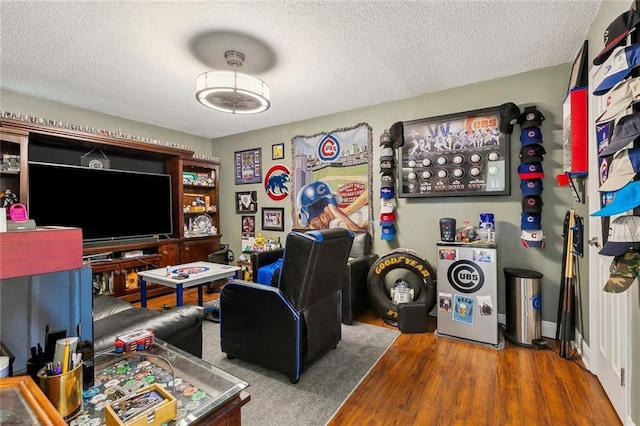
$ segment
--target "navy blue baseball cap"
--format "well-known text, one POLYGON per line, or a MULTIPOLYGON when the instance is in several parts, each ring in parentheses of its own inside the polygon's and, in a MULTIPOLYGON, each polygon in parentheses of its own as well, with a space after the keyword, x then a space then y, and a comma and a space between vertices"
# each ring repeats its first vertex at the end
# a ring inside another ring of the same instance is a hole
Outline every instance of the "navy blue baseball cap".
POLYGON ((523 196, 540 195, 543 191, 543 183, 541 179, 523 179, 520 184, 521 191, 523 196))
POLYGON ((518 174, 521 179, 538 179, 544 177, 544 173, 541 162, 535 162, 533 163, 528 163, 520 164, 518 168, 518 174))
POLYGON ((537 213, 531 213, 521 212, 521 230, 538 230, 542 229, 541 224, 541 214, 537 213))
POLYGON ((520 139, 523 146, 542 143, 543 142, 542 135, 541 131, 539 127, 529 127, 527 128, 523 128, 521 132, 521 137, 520 139))
POLYGON ((382 187, 380 191, 380 198, 385 199, 389 199, 394 198, 395 194, 395 189, 392 187, 382 187))
POLYGON ((610 216, 626 212, 639 206, 640 206, 640 181, 633 181, 617 191, 607 193, 603 194, 606 201, 606 206, 599 210, 591 214, 591 216, 610 216))

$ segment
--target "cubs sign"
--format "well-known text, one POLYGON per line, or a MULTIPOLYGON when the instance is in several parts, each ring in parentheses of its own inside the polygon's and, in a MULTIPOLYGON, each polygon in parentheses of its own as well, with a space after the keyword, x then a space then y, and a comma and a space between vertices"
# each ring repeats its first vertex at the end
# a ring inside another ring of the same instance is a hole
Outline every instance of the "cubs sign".
POLYGON ((265 190, 268 196, 273 200, 280 201, 286 198, 289 193, 288 183, 291 179, 291 172, 284 164, 278 164, 271 167, 265 175, 264 184, 265 190))

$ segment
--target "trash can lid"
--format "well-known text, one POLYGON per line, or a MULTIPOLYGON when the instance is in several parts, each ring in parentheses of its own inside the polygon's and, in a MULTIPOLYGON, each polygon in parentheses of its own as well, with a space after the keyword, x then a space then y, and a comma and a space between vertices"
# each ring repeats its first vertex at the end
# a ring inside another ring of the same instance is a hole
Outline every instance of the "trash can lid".
POLYGON ((513 276, 523 278, 542 278, 543 274, 539 272, 531 270, 524 269, 510 268, 503 268, 505 275, 513 276))

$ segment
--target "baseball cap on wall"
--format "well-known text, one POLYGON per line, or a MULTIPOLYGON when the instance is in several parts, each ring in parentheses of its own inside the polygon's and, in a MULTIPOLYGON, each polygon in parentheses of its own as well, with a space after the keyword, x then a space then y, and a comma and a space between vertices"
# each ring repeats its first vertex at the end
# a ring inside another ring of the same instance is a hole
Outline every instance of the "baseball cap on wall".
POLYGON ((544 115, 534 107, 526 107, 524 111, 520 116, 518 121, 522 129, 533 127, 539 127, 545 119, 544 115))
POLYGON ((542 145, 536 144, 531 145, 526 145, 521 147, 519 156, 521 160, 521 163, 526 164, 534 162, 542 162, 546 151, 542 145))
POLYGON ((391 226, 382 226, 381 229, 381 239, 384 240, 391 241, 395 238, 396 232, 395 226, 393 225, 389 225, 391 226))
POLYGON ((392 199, 381 199, 381 213, 389 213, 393 212, 396 207, 396 203, 395 199, 391 198, 392 199))
POLYGON ((615 218, 610 224, 607 242, 599 252, 599 254, 607 256, 619 256, 632 249, 637 248, 640 241, 640 216, 625 215, 615 218))
POLYGON ((523 146, 542 143, 542 135, 541 131, 539 127, 530 127, 522 129, 520 139, 523 146))
POLYGON ((640 65, 640 44, 637 43, 626 47, 620 47, 614 50, 610 58, 602 65, 603 75, 603 79, 593 92, 594 95, 598 96, 606 94, 612 88, 624 79, 631 73, 633 69, 640 65))
POLYGON ((393 148, 389 147, 384 147, 381 149, 380 160, 381 161, 389 161, 393 160, 394 151, 393 148))
POLYGON ((387 172, 383 172, 381 176, 381 187, 384 188, 393 188, 394 186, 394 178, 392 174, 387 172))
POLYGON ((606 61, 611 54, 612 50, 623 42, 628 34, 640 23, 640 17, 635 10, 632 8, 615 18, 606 29, 604 33, 604 48, 593 60, 593 65, 600 65, 606 61))
POLYGON ((613 133, 611 136, 609 143, 598 155, 601 156, 612 154, 624 148, 636 140, 640 135, 640 113, 635 113, 626 115, 619 119, 615 126, 613 133))
POLYGON ((544 176, 542 165, 539 161, 534 163, 530 163, 520 164, 518 168, 518 174, 521 179, 536 179, 543 178, 544 176))
POLYGON ((513 130, 513 126, 518 123, 518 119, 521 113, 519 107, 515 104, 510 102, 500 105, 500 130, 502 133, 511 134, 513 130))
POLYGON ((606 103, 607 107, 605 111, 596 119, 596 123, 600 123, 610 121, 632 104, 640 100, 640 77, 627 79, 617 86, 606 95, 606 103))
POLYGON ((395 197, 395 189, 392 187, 382 187, 380 191, 380 198, 385 199, 391 199, 395 197))
POLYGON ((529 213, 521 212, 521 230, 538 230, 542 229, 541 224, 541 215, 537 213, 529 213))
POLYGON ((622 255, 615 257, 610 266, 610 276, 603 289, 605 292, 614 293, 620 293, 626 291, 630 286, 638 277, 640 274, 640 253, 632 251, 628 251, 622 255))
POLYGON ((618 190, 631 181, 640 170, 640 147, 639 147, 621 151, 616 154, 608 170, 608 176, 604 183, 600 186, 599 191, 602 192, 609 192, 618 190))
POLYGON ((393 224, 396 220, 396 216, 395 212, 390 212, 392 213, 382 213, 380 216, 380 225, 383 226, 388 226, 393 225, 393 224))
POLYGON ((530 213, 541 213, 543 204, 542 198, 538 195, 527 196, 523 197, 521 205, 523 212, 530 213))
POLYGON ((607 193, 605 197, 608 201, 606 206, 599 210, 591 214, 591 216, 610 216, 622 213, 640 206, 640 181, 635 181, 630 183, 629 183, 619 190, 614 192, 607 193))
POLYGON ((543 230, 536 230, 532 231, 522 230, 521 235, 521 241, 524 247, 529 248, 544 248, 546 244, 544 240, 545 239, 543 230))
POLYGON ((523 196, 536 195, 540 195, 543 191, 543 183, 541 179, 525 179, 521 181, 520 186, 523 196))

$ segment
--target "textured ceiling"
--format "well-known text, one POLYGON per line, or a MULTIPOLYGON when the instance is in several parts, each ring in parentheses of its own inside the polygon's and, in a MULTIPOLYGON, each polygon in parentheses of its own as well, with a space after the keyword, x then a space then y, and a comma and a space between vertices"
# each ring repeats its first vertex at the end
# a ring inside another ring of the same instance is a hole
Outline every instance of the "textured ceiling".
POLYGON ((573 61, 600 7, 602 0, 366 1, 19 1, 1 0, 0 5, 0 86, 9 90, 210 138, 214 138, 330 114, 573 61), (196 75, 212 69, 228 69, 222 53, 229 49, 240 50, 248 56, 241 71, 257 75, 271 86, 273 107, 260 115, 240 116, 216 112, 197 103, 194 96, 196 75))

